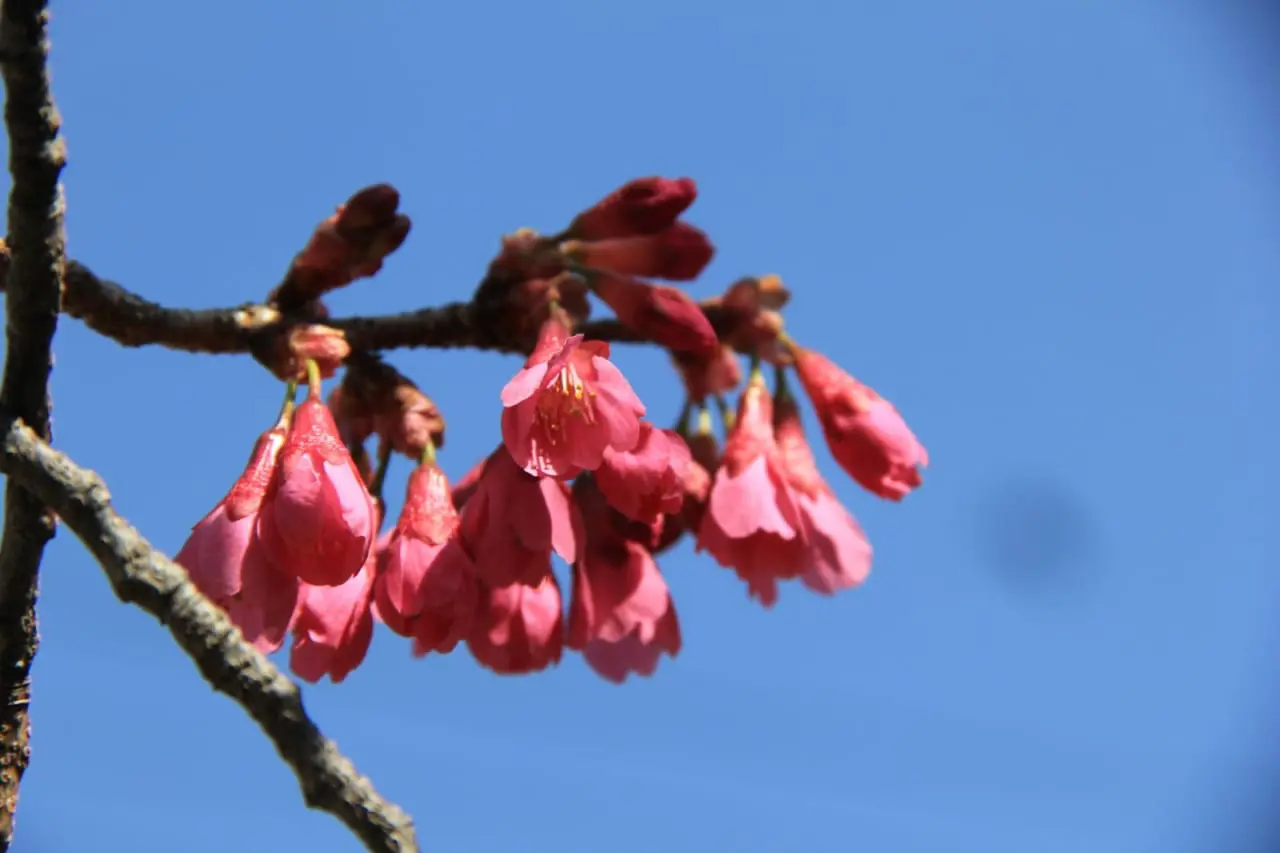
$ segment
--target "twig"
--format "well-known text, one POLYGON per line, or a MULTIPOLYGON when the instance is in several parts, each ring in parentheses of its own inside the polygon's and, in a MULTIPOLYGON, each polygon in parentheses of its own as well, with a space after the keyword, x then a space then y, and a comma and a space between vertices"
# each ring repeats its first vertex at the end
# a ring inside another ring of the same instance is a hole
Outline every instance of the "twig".
MULTIPOLYGON (((8 242, 11 247, 6 292, 7 350, 4 374, 0 384, 0 407, 27 422, 43 440, 50 439, 48 381, 52 365, 51 346, 58 317, 60 288, 65 260, 64 209, 59 178, 66 157, 60 133, 60 119, 52 98, 47 69, 48 43, 46 3, 39 0, 5 0, 0 11, 0 67, 6 90, 4 116, 9 144, 9 166, 12 182, 8 206, 8 242)), ((12 841, 20 783, 30 758, 29 737, 30 666, 39 644, 35 608, 38 571, 44 548, 54 533, 55 519, 38 498, 14 482, 7 483, 0 555, 0 708, 0 851, 7 851, 12 841)))
POLYGON ((298 777, 306 805, 335 815, 361 839, 368 850, 378 853, 416 853, 418 847, 411 818, 398 807, 384 799, 307 717, 298 687, 247 642, 222 611, 201 595, 182 568, 163 555, 113 509, 107 487, 98 475, 79 466, 49 446, 21 422, 7 415, 0 422, 3 438, 0 472, 22 483, 47 503, 99 561, 119 599, 139 606, 165 624, 179 645, 188 653, 205 679, 217 690, 234 699, 256 720, 298 777))

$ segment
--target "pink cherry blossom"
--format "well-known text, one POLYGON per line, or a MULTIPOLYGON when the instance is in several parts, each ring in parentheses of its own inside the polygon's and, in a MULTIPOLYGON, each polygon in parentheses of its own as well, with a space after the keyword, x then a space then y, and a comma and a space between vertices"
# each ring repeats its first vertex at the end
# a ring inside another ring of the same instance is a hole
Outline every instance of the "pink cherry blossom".
POLYGON ((819 417, 829 447, 838 464, 861 486, 883 498, 898 501, 924 482, 919 468, 928 466, 928 454, 895 407, 823 356, 810 350, 795 348, 796 371, 819 417))
POLYGON ((777 601, 777 580, 797 577, 804 572, 807 547, 795 496, 785 478, 772 427, 772 401, 759 371, 751 375, 742 397, 736 422, 726 441, 720 466, 715 475, 698 534, 697 549, 707 551, 723 566, 731 568, 748 584, 748 593, 769 608, 777 601))
POLYGON ((476 619, 467 641, 473 657, 483 666, 500 674, 524 674, 542 670, 560 661, 563 647, 563 625, 561 592, 554 576, 548 572, 535 585, 516 583, 501 587, 480 586, 480 602, 476 619))
POLYGON ((298 579, 278 571, 269 561, 257 538, 257 527, 260 510, 285 439, 287 428, 281 424, 259 437, 247 466, 225 497, 195 527, 175 558, 189 573, 193 582, 206 597, 225 610, 247 640, 265 654, 279 649, 294 620, 299 596, 298 579))
POLYGON ((588 524, 587 544, 573 570, 573 593, 570 607, 566 644, 573 648, 582 650, 587 663, 598 673, 612 682, 621 683, 630 672, 645 676, 653 675, 662 653, 674 657, 681 649, 681 632, 669 590, 650 551, 642 544, 619 536, 613 528, 588 524))
POLYGON ((563 482, 549 478, 536 478, 521 470, 503 448, 499 447, 487 460, 474 491, 463 508, 459 536, 473 562, 477 578, 493 588, 520 582, 536 587, 549 570, 553 551, 570 564, 576 558, 578 535, 568 488, 563 482))
POLYGON ((281 454, 277 477, 263 506, 259 533, 277 567, 311 585, 335 586, 343 583, 361 570, 370 553, 376 536, 375 521, 377 510, 360 473, 339 436, 332 415, 318 396, 311 396, 299 406, 281 454))
POLYGON ((307 682, 315 683, 326 675, 335 683, 340 683, 364 660, 371 642, 373 630, 373 616, 371 610, 376 556, 371 556, 367 564, 345 582, 336 586, 304 585, 300 612, 293 630, 294 638, 290 658, 290 666, 294 673, 307 682))
POLYGON ((613 506, 628 517, 638 521, 650 522, 664 513, 675 513, 680 510, 684 497, 684 477, 693 457, 684 440, 675 431, 658 429, 644 420, 640 426, 640 437, 635 447, 629 451, 606 450, 601 465, 595 472, 595 478, 600 490, 613 506))
POLYGON ((537 348, 500 394, 504 409, 501 422, 504 444, 519 467, 534 475, 569 478, 581 471, 598 469, 606 449, 626 451, 634 448, 639 438, 639 420, 646 410, 625 377, 609 359, 609 344, 598 341, 585 341, 581 335, 570 336, 563 320, 554 315, 543 324, 537 348))
POLYGON ((800 578, 806 587, 821 594, 830 595, 839 590, 858 586, 868 577, 871 567, 872 549, 859 524, 839 501, 821 476, 806 438, 794 398, 788 393, 778 394, 775 409, 775 433, 786 478, 794 493, 808 549, 808 563, 800 578))

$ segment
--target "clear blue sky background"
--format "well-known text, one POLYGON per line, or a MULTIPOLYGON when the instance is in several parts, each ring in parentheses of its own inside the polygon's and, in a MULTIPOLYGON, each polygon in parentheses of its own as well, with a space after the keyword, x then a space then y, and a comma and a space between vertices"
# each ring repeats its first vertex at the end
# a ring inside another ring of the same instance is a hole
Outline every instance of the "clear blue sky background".
MULTIPOLYGON (((773 613, 750 603, 734 577, 684 546, 664 561, 684 625, 686 651, 651 680, 608 686, 575 658, 538 677, 498 679, 465 654, 415 662, 406 642, 380 631, 366 664, 343 685, 307 688, 308 709, 384 792, 414 812, 426 851, 736 851, 740 853, 1118 853, 1235 850, 1207 839, 1261 811, 1274 738, 1277 610, 1274 443, 1280 166, 1275 156, 1275 21, 1230 16, 1228 3, 1094 0, 739 2, 167 3, 56 4, 54 77, 67 131, 70 252, 96 270, 168 305, 219 306, 262 298, 316 223, 359 186, 393 181, 416 229, 382 274, 335 297, 335 312, 389 312, 467 296, 505 232, 524 225, 550 230, 624 179, 645 174, 694 175, 703 193, 690 218, 713 234, 720 253, 694 292, 706 296, 741 274, 779 271, 796 292, 789 327, 895 401, 933 454, 925 488, 898 506, 876 502, 820 462, 876 544, 876 568, 866 587, 831 601, 789 590, 773 613)), ((49 550, 43 574, 32 765, 23 791, 19 851, 356 850, 332 817, 303 811, 294 781, 250 720, 209 688, 151 618, 116 603, 99 571, 65 530, 49 550)), ((55 383, 57 443, 109 479, 119 509, 170 553, 227 488, 278 404, 279 388, 249 359, 124 350, 68 319, 60 325, 55 383)), ((518 364, 509 356, 417 352, 392 357, 440 403, 452 426, 442 464, 457 478, 498 441, 499 390, 518 364)), ((657 353, 621 349, 617 358, 660 420, 675 417, 678 389, 657 353)))

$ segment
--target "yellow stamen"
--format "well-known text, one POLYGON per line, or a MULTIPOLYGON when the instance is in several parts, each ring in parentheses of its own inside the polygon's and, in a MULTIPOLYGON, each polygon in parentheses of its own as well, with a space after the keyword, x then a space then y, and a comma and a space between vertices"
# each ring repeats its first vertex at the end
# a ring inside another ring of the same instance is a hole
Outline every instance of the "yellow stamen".
POLYGON ((593 401, 597 393, 589 388, 572 364, 563 368, 539 397, 537 404, 537 418, 550 444, 555 445, 560 442, 565 431, 565 422, 570 418, 580 418, 589 424, 596 422, 593 401))

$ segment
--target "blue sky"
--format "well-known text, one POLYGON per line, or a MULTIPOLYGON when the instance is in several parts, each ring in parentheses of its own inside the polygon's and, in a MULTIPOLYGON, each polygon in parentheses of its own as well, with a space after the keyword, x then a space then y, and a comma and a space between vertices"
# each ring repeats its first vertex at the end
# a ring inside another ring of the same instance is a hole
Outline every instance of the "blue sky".
MULTIPOLYGON (((334 312, 389 312, 467 296, 504 233, 523 225, 550 230, 624 179, 643 174, 693 175, 703 191, 689 218, 712 233, 720 253, 693 293, 709 296, 740 275, 778 271, 795 291, 788 328, 894 400, 932 453, 925 487, 898 506, 863 495, 820 451, 820 463, 877 547, 873 577, 862 589, 829 601, 788 589, 773 613, 750 603, 734 577, 685 546, 663 561, 685 629, 685 651, 651 680, 611 687, 573 658, 549 674, 500 680, 463 654, 415 662, 405 641, 381 631, 364 666, 344 684, 307 688, 308 709, 381 789, 414 813, 426 851, 736 850, 740 853, 1125 853, 1232 849, 1208 840, 1258 814, 1274 735, 1278 590, 1273 502, 1277 295, 1280 176, 1269 104, 1280 70, 1267 56, 1270 21, 1230 17, 1224 4, 1135 0, 915 0, 901 3, 657 0, 647 3, 174 3, 58 4, 54 76, 67 136, 70 253, 152 299, 193 307, 261 299, 318 220, 359 186, 394 182, 416 229, 382 274, 334 297, 334 312)), ((151 618, 119 604, 78 543, 62 531, 44 562, 31 767, 23 790, 19 851, 350 851, 356 844, 330 816, 303 811, 295 783, 253 724, 228 700, 214 695, 151 618)), ((66 319, 60 327, 54 385, 57 443, 109 479, 118 508, 170 553, 227 488, 279 402, 279 387, 247 358, 125 350, 66 319)), ((414 351, 392 357, 439 402, 452 427, 441 462, 455 478, 498 442, 499 391, 519 363, 508 356, 414 351)), ((628 348, 616 357, 659 420, 675 417, 679 392, 660 354, 628 348)))

